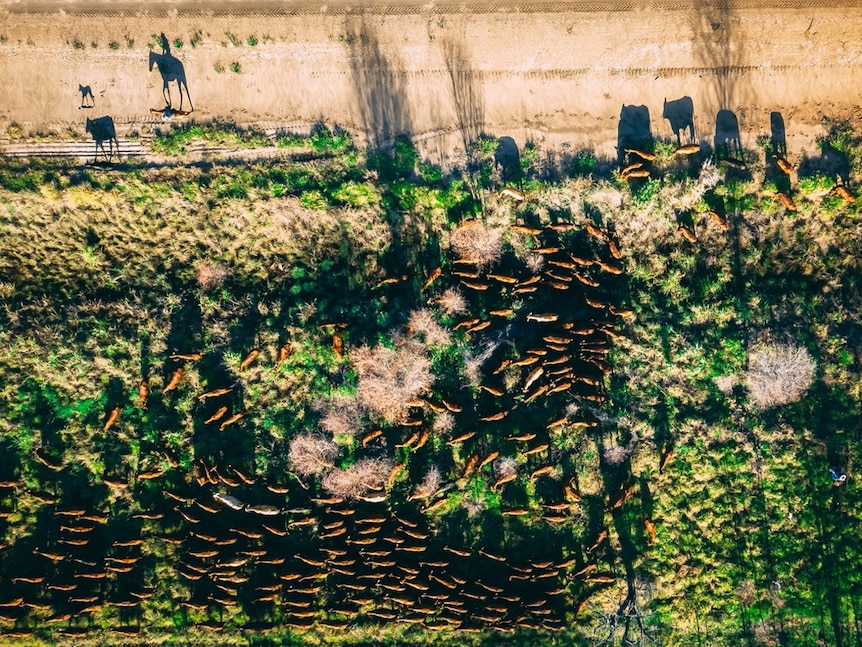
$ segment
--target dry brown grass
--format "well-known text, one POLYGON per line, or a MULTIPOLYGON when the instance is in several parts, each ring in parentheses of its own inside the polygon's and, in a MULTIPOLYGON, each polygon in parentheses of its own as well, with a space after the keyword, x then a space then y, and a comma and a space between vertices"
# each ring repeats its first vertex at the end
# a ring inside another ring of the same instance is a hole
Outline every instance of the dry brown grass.
POLYGON ((361 403, 377 417, 390 424, 394 424, 403 418, 407 412, 408 406, 407 402, 415 398, 430 388, 434 380, 430 367, 430 361, 422 345, 414 342, 407 341, 397 348, 391 348, 380 345, 373 348, 366 346, 360 347, 350 354, 351 362, 358 373, 358 396, 361 403))
POLYGON ((804 347, 786 344, 764 344, 749 351, 749 364, 745 376, 745 383, 752 401, 761 410, 800 400, 808 390, 813 382, 816 370, 816 363, 804 347))
POLYGON ((370 491, 382 489, 392 468, 392 463, 389 459, 379 458, 366 458, 345 469, 336 469, 327 473, 321 481, 323 488, 334 496, 349 498, 355 498, 365 495, 370 491))

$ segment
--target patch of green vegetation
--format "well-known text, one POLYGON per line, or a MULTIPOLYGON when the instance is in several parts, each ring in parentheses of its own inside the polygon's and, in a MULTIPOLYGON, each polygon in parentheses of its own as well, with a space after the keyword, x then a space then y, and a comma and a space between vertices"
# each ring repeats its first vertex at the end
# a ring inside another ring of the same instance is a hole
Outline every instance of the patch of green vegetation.
POLYGON ((120 46, 119 42, 113 40, 111 41, 110 41, 108 45, 109 49, 113 50, 114 51, 119 50, 120 46))
POLYGON ((256 46, 259 42, 256 37, 252 35, 247 38, 247 44, 252 47, 256 46))
POLYGON ((239 62, 235 61, 231 63, 229 67, 231 71, 232 72, 237 74, 241 73, 241 66, 239 62))
MULTIPOLYGON (((234 47, 240 47, 242 43, 240 39, 236 37, 233 33, 226 30, 225 35, 227 38, 229 43, 234 47)), ((223 43, 223 47, 227 45, 227 43, 223 43)))
POLYGON ((269 146, 270 142, 265 134, 251 130, 245 130, 232 126, 187 124, 173 127, 166 130, 159 129, 153 134, 152 149, 155 153, 171 155, 182 155, 186 153, 187 146, 194 141, 202 142, 214 145, 225 145, 236 148, 257 148, 269 146))
POLYGON ((76 38, 72 41, 72 45, 73 49, 77 50, 81 50, 85 47, 83 43, 83 42, 76 38))

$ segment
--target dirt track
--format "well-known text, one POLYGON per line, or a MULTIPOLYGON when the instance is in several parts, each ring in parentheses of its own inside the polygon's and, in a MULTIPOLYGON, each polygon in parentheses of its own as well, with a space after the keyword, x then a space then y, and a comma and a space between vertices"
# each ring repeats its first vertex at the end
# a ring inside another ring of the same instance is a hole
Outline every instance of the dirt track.
POLYGON ((758 135, 770 135, 770 113, 782 114, 790 153, 812 152, 822 116, 860 118, 862 10, 857 2, 830 9, 824 1, 789 3, 746 2, 719 8, 692 9, 690 4, 665 1, 637 10, 632 3, 572 3, 415 4, 372 1, 359 6, 340 1, 322 6, 303 2, 241 3, 149 2, 146 10, 105 0, 93 2, 28 2, 0 7, 0 71, 5 81, 0 91, 0 133, 14 122, 26 132, 82 132, 85 116, 113 115, 121 137, 160 122, 147 109, 163 106, 161 77, 147 67, 149 50, 162 51, 153 34, 184 41, 171 52, 184 64, 196 117, 302 129, 317 121, 341 125, 381 144, 401 132, 411 132, 435 160, 445 158, 479 133, 512 137, 520 147, 530 139, 550 147, 591 148, 615 157, 622 106, 645 106, 652 136, 671 137, 670 122, 663 118, 663 101, 691 97, 696 139, 714 144, 716 114, 723 108, 738 117, 741 145, 755 148, 758 135), (78 83, 93 87, 96 108, 79 110, 78 83))

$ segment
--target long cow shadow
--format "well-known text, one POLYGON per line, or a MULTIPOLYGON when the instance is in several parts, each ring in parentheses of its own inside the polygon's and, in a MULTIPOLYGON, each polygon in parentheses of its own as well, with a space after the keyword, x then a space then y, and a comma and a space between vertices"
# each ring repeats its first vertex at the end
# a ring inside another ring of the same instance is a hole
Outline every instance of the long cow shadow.
POLYGON ((618 163, 622 164, 625 157, 625 149, 631 149, 650 150, 652 145, 652 137, 649 111, 647 106, 623 105, 621 109, 618 131, 617 149, 618 163))

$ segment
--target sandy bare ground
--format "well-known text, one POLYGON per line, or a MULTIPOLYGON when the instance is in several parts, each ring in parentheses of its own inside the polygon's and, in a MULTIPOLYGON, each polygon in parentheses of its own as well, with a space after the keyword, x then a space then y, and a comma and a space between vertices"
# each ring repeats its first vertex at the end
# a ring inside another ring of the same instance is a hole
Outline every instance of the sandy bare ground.
MULTIPOLYGON (((781 113, 791 154, 815 153, 813 141, 823 116, 861 120, 862 7, 859 3, 793 2, 739 2, 697 8, 688 3, 661 1, 639 9, 634 3, 535 3, 491 2, 482 4, 369 2, 360 5, 341 0, 324 4, 297 2, 152 2, 142 7, 103 0, 86 2, 55 1, 0 4, 0 135, 15 123, 26 133, 71 131, 82 134, 85 116, 112 115, 121 138, 161 123, 148 109, 163 106, 161 76, 148 68, 149 51, 162 52, 155 34, 184 42, 171 52, 184 66, 196 118, 301 129, 319 121, 342 126, 379 144, 402 132, 411 133, 434 160, 443 161, 480 133, 512 137, 519 146, 530 140, 552 148, 591 148, 615 157, 623 106, 645 106, 652 136, 672 137, 670 121, 663 118, 663 102, 690 97, 696 140, 714 144, 717 112, 729 109, 738 120, 740 144, 753 148, 759 135, 771 135, 771 112, 781 113), (96 108, 80 109, 79 84, 92 86, 96 108)), ((173 103, 178 105, 177 85, 171 84, 173 103)))

